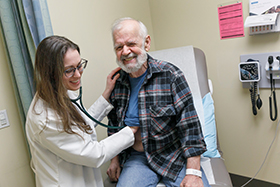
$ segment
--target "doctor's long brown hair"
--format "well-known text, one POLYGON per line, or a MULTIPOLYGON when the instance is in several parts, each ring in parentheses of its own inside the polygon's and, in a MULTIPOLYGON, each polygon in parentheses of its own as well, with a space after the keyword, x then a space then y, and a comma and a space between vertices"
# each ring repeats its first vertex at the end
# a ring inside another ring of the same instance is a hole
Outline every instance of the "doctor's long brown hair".
POLYGON ((37 48, 35 60, 35 69, 34 73, 36 86, 37 99, 36 101, 40 98, 44 100, 48 105, 49 108, 53 109, 62 120, 63 126, 64 131, 70 134, 76 134, 71 127, 76 126, 83 131, 87 133, 92 133, 91 127, 87 124, 71 102, 66 89, 63 83, 64 69, 64 64, 63 60, 66 53, 68 49, 72 49, 77 50, 80 54, 80 50, 78 46, 67 38, 60 36, 50 36, 41 41, 37 48))

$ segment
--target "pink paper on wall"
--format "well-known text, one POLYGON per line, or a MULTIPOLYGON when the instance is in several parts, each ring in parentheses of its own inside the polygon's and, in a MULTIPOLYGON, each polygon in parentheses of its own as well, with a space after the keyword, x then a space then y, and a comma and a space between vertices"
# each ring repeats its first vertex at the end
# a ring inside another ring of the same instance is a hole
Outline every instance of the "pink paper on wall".
POLYGON ((226 39, 230 38, 243 37, 244 35, 243 13, 242 7, 242 3, 240 2, 241 3, 237 3, 229 5, 218 7, 219 22, 220 34, 220 39, 226 39))

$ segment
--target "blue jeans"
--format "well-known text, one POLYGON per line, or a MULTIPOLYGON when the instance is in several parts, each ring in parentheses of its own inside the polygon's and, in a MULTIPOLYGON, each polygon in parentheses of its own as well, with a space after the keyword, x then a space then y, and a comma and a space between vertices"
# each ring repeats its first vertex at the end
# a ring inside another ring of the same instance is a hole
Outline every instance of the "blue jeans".
MULTIPOLYGON (((160 180, 168 187, 179 187, 182 181, 185 176, 186 166, 183 167, 177 178, 174 182, 167 178, 161 176, 152 170, 148 165, 148 163, 145 155, 144 152, 131 151, 131 155, 125 163, 117 184, 117 187, 156 187, 156 186, 160 180)), ((202 175, 202 182, 203 180, 204 187, 211 187, 209 184, 204 172, 201 167, 202 175)))

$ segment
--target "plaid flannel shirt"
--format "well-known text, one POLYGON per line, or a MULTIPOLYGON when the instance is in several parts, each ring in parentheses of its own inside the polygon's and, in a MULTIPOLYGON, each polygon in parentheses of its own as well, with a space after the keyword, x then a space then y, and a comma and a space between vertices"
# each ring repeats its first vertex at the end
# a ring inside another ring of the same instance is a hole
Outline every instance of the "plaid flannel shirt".
MULTIPOLYGON (((193 102, 191 91, 181 70, 170 63, 154 59, 148 55, 148 71, 145 79, 140 89, 138 97, 139 117, 142 141, 145 153, 150 167, 160 175, 168 178, 174 181, 177 177, 183 166, 186 162, 186 158, 200 155, 207 150, 202 133, 201 127, 193 102)), ((130 94, 130 84, 128 78, 128 74, 121 70, 121 75, 117 82, 111 95, 110 100, 114 107, 108 116, 110 126, 123 126, 125 116, 128 106, 130 94)), ((108 129, 108 136, 118 131, 114 129, 108 129)))

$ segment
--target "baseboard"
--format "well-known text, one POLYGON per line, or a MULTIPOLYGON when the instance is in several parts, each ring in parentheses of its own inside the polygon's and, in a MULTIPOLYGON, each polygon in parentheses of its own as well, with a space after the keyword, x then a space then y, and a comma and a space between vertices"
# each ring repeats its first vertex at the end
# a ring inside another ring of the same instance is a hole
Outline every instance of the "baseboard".
MULTIPOLYGON (((246 177, 234 174, 231 174, 230 172, 230 177, 232 181, 233 185, 233 187, 240 187, 245 184, 245 183, 251 179, 251 178, 246 177)), ((255 179, 254 178, 251 182, 246 185, 246 187, 280 187, 280 185, 278 184, 271 183, 255 179)))

